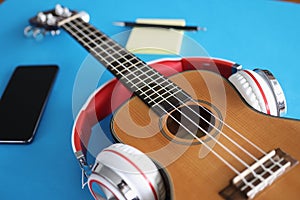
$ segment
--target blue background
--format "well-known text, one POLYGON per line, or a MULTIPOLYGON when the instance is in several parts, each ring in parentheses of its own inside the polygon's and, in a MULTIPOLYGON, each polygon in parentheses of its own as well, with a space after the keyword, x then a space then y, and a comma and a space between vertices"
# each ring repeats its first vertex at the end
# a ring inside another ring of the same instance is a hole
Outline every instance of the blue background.
MULTIPOLYGON (((208 27, 208 32, 190 32, 186 34, 202 45, 211 56, 231 60, 242 64, 244 68, 251 68, 260 67, 269 69, 279 80, 285 92, 288 103, 288 117, 300 119, 300 109, 298 102, 300 98, 299 85, 300 66, 299 62, 300 52, 300 5, 296 4, 276 1, 241 0, 221 1, 213 0, 209 1, 195 0, 137 0, 111 0, 107 1, 95 0, 49 0, 45 1, 37 0, 9 0, 0 5, 0 93, 1 95, 15 67, 19 65, 42 64, 56 64, 60 66, 60 70, 33 143, 26 145, 0 144, 0 199, 92 199, 87 189, 81 190, 81 174, 76 160, 73 155, 70 141, 72 125, 74 120, 72 105, 73 89, 78 71, 88 54, 85 50, 65 33, 55 37, 48 36, 41 41, 37 41, 23 36, 23 28, 28 25, 28 19, 40 11, 51 9, 58 3, 65 5, 72 9, 87 11, 91 17, 91 23, 110 36, 129 29, 113 26, 111 22, 123 20, 134 20, 138 18, 184 18, 188 24, 208 27)), ((105 74, 103 81, 109 79, 111 75, 105 74)), ((87 98, 83 96, 80 101, 87 98)))

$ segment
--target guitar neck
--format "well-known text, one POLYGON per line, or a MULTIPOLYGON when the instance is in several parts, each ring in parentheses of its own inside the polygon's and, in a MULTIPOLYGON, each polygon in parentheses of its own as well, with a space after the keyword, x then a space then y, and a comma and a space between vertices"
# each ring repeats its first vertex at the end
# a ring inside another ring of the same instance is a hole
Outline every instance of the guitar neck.
POLYGON ((177 107, 183 103, 191 99, 191 97, 175 84, 134 55, 107 36, 88 23, 84 22, 81 18, 77 18, 62 25, 63 28, 89 52, 130 90, 159 115, 161 116, 177 107))

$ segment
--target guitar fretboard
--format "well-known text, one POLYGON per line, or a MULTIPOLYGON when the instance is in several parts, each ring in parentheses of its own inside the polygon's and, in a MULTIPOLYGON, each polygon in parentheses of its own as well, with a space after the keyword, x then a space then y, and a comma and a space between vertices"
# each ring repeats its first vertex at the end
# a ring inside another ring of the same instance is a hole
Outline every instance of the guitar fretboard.
POLYGON ((62 25, 63 28, 87 50, 116 77, 131 91, 136 95, 160 116, 164 115, 177 107, 183 103, 191 99, 191 97, 175 84, 134 55, 107 36, 88 23, 84 22, 80 17, 62 25))

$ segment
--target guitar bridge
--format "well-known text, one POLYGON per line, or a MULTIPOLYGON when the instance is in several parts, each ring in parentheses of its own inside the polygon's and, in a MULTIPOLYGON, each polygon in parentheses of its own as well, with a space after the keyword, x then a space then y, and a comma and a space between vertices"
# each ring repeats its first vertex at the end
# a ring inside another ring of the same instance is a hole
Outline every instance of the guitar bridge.
POLYGON ((276 179, 282 175, 298 163, 298 161, 293 158, 289 155, 282 151, 282 150, 278 148, 273 150, 252 165, 234 178, 232 180, 230 184, 219 193, 224 199, 229 200, 246 199, 250 199, 254 198, 257 194, 273 183, 276 179))

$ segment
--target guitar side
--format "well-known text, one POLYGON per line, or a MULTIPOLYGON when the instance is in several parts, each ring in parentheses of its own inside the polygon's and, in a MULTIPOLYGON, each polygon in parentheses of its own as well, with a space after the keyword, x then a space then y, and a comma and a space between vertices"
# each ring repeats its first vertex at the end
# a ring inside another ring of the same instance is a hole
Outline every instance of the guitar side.
MULTIPOLYGON (((133 97, 116 112, 111 125, 114 136, 119 142, 125 143, 133 146, 141 150, 162 166, 164 167, 169 177, 171 185, 171 193, 172 199, 223 199, 218 193, 227 186, 236 175, 229 167, 212 153, 205 145, 189 140, 173 137, 167 130, 164 117, 160 118, 139 99, 137 97, 133 97)), ((169 78, 195 99, 199 101, 201 105, 208 108, 217 118, 225 122, 225 124, 215 124, 216 128, 213 129, 211 133, 218 132, 214 129, 219 129, 228 137, 232 139, 241 147, 245 149, 258 159, 264 155, 261 152, 231 129, 231 127, 264 151, 268 152, 276 148, 280 148, 298 160, 300 159, 300 151, 297 146, 300 139, 300 121, 269 116, 264 114, 259 113, 248 106, 241 98, 230 83, 216 74, 211 72, 203 71, 188 71, 169 78)), ((284 174, 270 186, 257 195, 255 199, 298 199, 300 195, 300 168, 298 164, 293 168, 284 174)), ((243 171, 245 167, 222 148, 218 143, 208 139, 202 138, 208 146, 212 148, 215 152, 234 166, 238 171, 243 171)), ((236 155, 241 158, 250 165, 253 161, 250 157, 243 152, 222 134, 216 134, 214 137, 236 155)))

